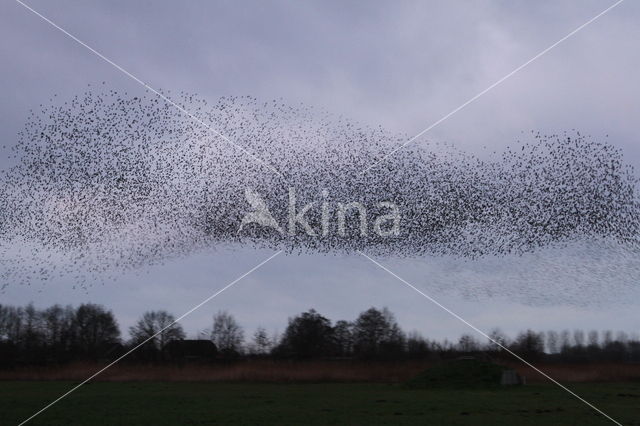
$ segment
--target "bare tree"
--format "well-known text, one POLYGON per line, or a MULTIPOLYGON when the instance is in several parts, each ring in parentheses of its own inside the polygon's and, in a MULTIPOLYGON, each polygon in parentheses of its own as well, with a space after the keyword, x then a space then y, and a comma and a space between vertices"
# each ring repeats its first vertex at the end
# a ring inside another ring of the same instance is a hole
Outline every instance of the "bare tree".
POLYGON ((0 309, 0 339, 10 341, 15 344, 19 344, 22 340, 23 318, 23 307, 7 306, 2 306, 0 309))
POLYGON ((10 317, 10 311, 11 307, 0 304, 0 342, 8 339, 8 332, 10 317))
POLYGON ((275 349, 277 353, 284 355, 300 358, 308 358, 332 355, 335 350, 335 343, 331 321, 313 309, 309 310, 289 319, 287 327, 284 332, 281 340, 279 344, 275 349))
POLYGON ((564 330, 560 332, 559 336, 560 350, 563 351, 568 350, 571 346, 570 332, 568 330, 564 330))
POLYGON ((268 336, 266 330, 262 327, 258 327, 254 333, 252 341, 249 347, 249 352, 253 354, 260 355, 265 355, 269 353, 272 347, 272 342, 268 336))
POLYGON ((65 307, 56 304, 46 309, 42 313, 42 319, 44 340, 46 344, 59 350, 66 349, 73 344, 74 338, 75 312, 72 306, 69 305, 65 307))
POLYGON ((496 350, 498 351, 502 350, 502 347, 507 347, 508 343, 508 338, 499 328, 495 328, 490 332, 489 336, 491 340, 489 340, 489 346, 492 350, 496 350))
POLYGON ((430 351, 430 346, 428 340, 423 337, 418 331, 412 331, 407 336, 407 354, 411 357, 417 358, 426 356, 430 351))
POLYGON ((560 351, 559 342, 559 336, 557 332, 552 330, 546 333, 546 347, 548 352, 552 354, 557 353, 560 351))
POLYGON ((134 326, 130 327, 129 332, 134 343, 140 343, 154 336, 150 341, 156 349, 162 349, 169 341, 183 339, 186 337, 182 327, 175 322, 175 318, 169 313, 163 310, 157 311, 146 311, 134 326))
POLYGON ((97 353, 102 350, 107 346, 119 341, 120 333, 117 322, 112 312, 100 305, 92 304, 82 304, 76 309, 73 321, 74 337, 74 343, 82 353, 88 356, 96 356, 101 354, 97 353))
POLYGON ((513 343, 512 347, 515 352, 525 354, 528 356, 536 356, 542 354, 544 351, 544 341, 541 333, 537 333, 531 330, 526 330, 525 332, 521 332, 517 337, 513 343))
POLYGON ((593 348, 595 348, 599 346, 599 335, 598 331, 594 330, 590 330, 588 334, 588 345, 593 348))
POLYGON ((622 331, 618 331, 616 335, 616 341, 625 344, 628 342, 629 338, 627 333, 622 331))
POLYGON ((350 321, 340 320, 336 322, 333 330, 334 338, 336 344, 336 348, 338 355, 342 356, 346 356, 351 355, 353 351, 354 339, 354 325, 350 321))
POLYGON ((403 352, 406 339, 404 334, 400 327, 396 321, 394 315, 386 308, 379 310, 372 307, 366 311, 362 312, 356 320, 354 326, 354 348, 357 354, 364 357, 391 356, 403 352))
POLYGON ((39 345, 43 340, 41 316, 32 303, 29 303, 22 312, 23 314, 23 328, 22 330, 24 348, 33 349, 39 345))
POLYGON ((210 337, 220 352, 229 355, 236 355, 240 353, 244 339, 244 332, 242 328, 231 314, 225 311, 219 311, 213 318, 213 324, 210 337))
POLYGON ((458 350, 462 352, 474 352, 480 350, 480 344, 475 337, 469 334, 463 334, 460 338, 457 345, 458 350))

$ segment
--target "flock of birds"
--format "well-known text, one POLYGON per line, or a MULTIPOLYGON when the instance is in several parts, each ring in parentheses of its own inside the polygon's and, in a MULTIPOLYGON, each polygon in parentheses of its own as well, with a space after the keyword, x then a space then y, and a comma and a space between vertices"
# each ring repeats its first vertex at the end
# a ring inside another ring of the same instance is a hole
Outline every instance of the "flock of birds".
POLYGON ((414 143, 385 157, 408 139, 379 127, 365 126, 311 107, 286 105, 281 101, 262 102, 252 97, 223 97, 213 105, 194 95, 182 93, 173 98, 192 118, 155 96, 130 96, 111 90, 89 91, 66 102, 52 102, 31 113, 14 149, 15 163, 0 179, 0 286, 51 279, 55 275, 73 276, 81 286, 95 281, 95 276, 163 261, 208 247, 235 244, 284 249, 290 252, 350 253, 358 251, 382 256, 411 257, 451 255, 468 259, 531 252, 539 248, 586 238, 613 240, 635 251, 639 242, 640 212, 633 170, 625 164, 619 150, 609 144, 575 133, 558 135, 531 134, 530 143, 522 143, 488 160, 438 144, 425 145, 414 143), (300 230, 292 234, 254 223, 240 226, 252 207, 246 196, 247 189, 260 196, 276 223, 286 230, 289 219, 289 192, 294 190, 298 207, 314 203, 304 216, 315 235, 300 230), (373 219, 389 212, 380 202, 394 203, 400 215, 397 235, 381 235, 372 230, 373 219), (368 232, 363 233, 357 209, 346 212, 344 234, 338 233, 337 204, 359 202, 366 208, 368 232), (328 230, 318 231, 328 216, 328 230))

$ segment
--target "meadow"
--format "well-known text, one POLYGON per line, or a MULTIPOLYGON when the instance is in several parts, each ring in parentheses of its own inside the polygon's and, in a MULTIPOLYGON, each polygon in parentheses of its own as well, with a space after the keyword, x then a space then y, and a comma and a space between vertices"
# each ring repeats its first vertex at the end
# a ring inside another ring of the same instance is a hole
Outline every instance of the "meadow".
MULTIPOLYGON (((29 424, 53 426, 60 425, 323 425, 600 425, 613 424, 562 390, 550 384, 533 384, 525 386, 487 390, 434 389, 420 390, 407 389, 400 384, 380 383, 299 383, 293 384, 257 383, 167 382, 96 382, 86 385, 32 420, 29 424)), ((23 381, 19 382, 3 381, 0 385, 0 425, 16 425, 73 386, 75 382, 53 381, 23 381)), ((640 383, 578 383, 571 385, 574 390, 624 425, 640 425, 640 383)))

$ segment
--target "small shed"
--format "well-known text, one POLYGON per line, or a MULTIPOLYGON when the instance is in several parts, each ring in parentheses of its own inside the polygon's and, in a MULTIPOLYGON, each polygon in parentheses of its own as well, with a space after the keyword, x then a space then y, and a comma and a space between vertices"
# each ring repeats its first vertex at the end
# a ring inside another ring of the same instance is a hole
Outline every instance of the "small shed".
POLYGON ((504 386, 511 385, 522 385, 526 384, 524 377, 519 375, 515 370, 506 369, 502 371, 501 379, 500 384, 504 386))

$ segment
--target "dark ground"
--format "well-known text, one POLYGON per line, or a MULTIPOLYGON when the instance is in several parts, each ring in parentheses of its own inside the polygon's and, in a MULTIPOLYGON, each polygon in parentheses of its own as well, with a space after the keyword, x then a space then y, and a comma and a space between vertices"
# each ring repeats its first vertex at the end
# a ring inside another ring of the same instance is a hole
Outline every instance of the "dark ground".
MULTIPOLYGON (((443 389, 417 390, 404 388, 396 384, 331 383, 313 384, 279 384, 168 382, 95 382, 84 386, 32 420, 29 424, 54 426, 59 425, 325 425, 600 425, 614 424, 553 384, 539 384, 491 390, 465 390, 443 389)), ((74 382, 5 382, 0 382, 0 425, 16 425, 72 387, 74 382)), ((570 388, 624 425, 640 425, 640 382, 623 383, 575 383, 570 388)))

